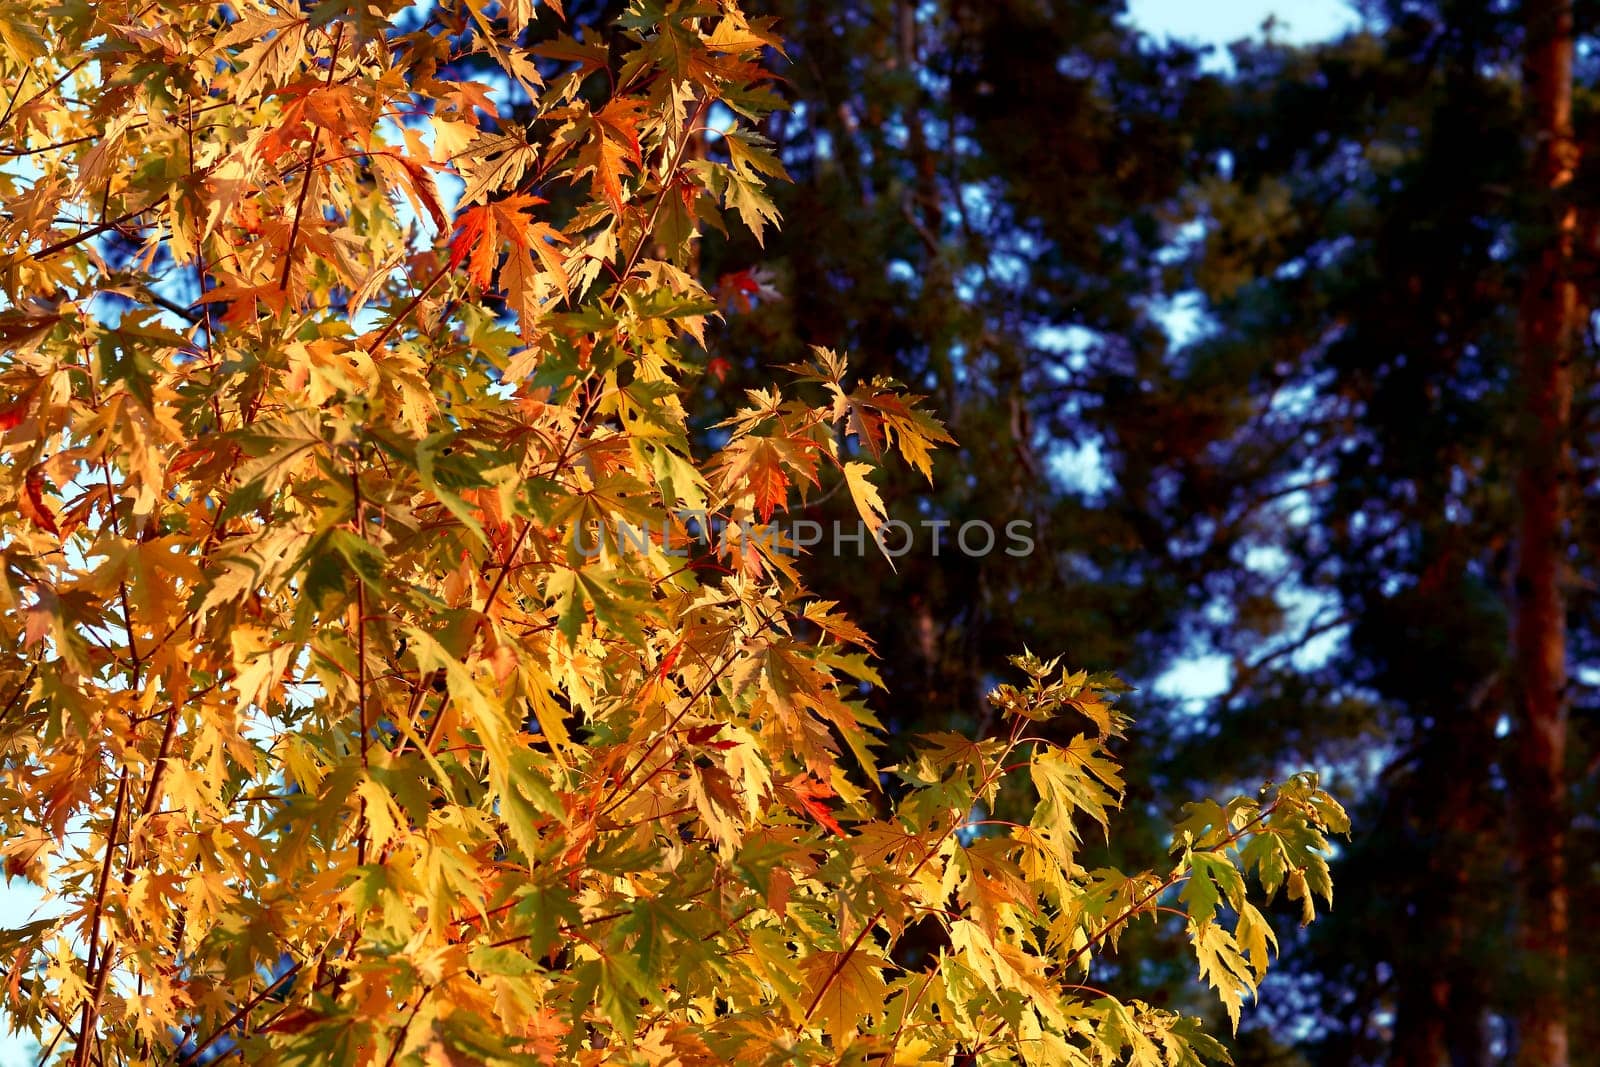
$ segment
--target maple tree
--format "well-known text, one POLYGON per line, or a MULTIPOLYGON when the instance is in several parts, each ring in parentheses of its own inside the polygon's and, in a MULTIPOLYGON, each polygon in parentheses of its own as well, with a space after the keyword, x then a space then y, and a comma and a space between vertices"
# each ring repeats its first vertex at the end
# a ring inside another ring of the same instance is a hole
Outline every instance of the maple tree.
POLYGON ((1133 921, 1176 914, 1235 1026, 1277 943, 1245 884, 1301 902, 1331 899, 1325 835, 1349 826, 1312 774, 1185 813, 1165 873, 1084 868, 1079 836, 1120 801, 1118 682, 1021 655, 1022 684, 997 687, 987 736, 932 735, 895 767, 878 767, 870 638, 804 586, 776 517, 794 496, 842 484, 870 531, 886 517, 870 475, 893 455, 926 476, 943 428, 890 379, 859 381, 825 348, 720 425, 720 448, 698 455, 689 406, 716 306, 693 271, 697 234, 734 216, 758 237, 778 221, 764 184, 785 174, 758 130, 777 102, 763 58, 783 42, 734 3, 633 3, 610 36, 564 32, 559 4, 216 5, 14 5, 0 30, 7 80, 0 427, 4 430, 0 811, 6 875, 44 888, 48 914, 0 936, 8 1024, 65 1062, 441 1063, 989 1062, 1186 1064, 1227 1057, 1191 1018, 1094 989, 1092 968, 1133 921), (907 927, 933 920, 949 945, 921 963, 895 960, 907 927), (492 80, 461 75, 467 56, 493 63, 492 80), (708 546, 693 535, 715 516, 724 534, 708 546))

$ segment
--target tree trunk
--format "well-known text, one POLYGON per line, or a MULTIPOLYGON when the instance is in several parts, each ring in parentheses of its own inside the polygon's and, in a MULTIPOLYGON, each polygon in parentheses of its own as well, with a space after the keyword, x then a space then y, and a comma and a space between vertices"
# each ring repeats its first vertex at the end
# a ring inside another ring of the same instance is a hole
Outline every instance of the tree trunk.
POLYGON ((1519 511, 1515 558, 1511 637, 1520 771, 1512 799, 1520 824, 1521 891, 1518 936, 1524 986, 1517 1025, 1519 1064, 1564 1067, 1569 1061, 1567 1014, 1568 897, 1565 856, 1568 816, 1566 772, 1566 631, 1561 562, 1567 533, 1566 494, 1571 387, 1570 367, 1581 328, 1577 290, 1570 267, 1577 227, 1576 210, 1565 195, 1577 166, 1571 123, 1573 47, 1572 0, 1527 0, 1524 87, 1534 137, 1535 211, 1521 311, 1517 500, 1519 511))
MULTIPOLYGON (((1493 981, 1483 966, 1487 931, 1503 928, 1504 915, 1484 906, 1509 841, 1499 832, 1499 801, 1490 788, 1495 723, 1504 709, 1500 692, 1486 679, 1473 686, 1464 680, 1443 688, 1432 717, 1443 724, 1418 751, 1414 772, 1390 791, 1384 811, 1400 821, 1398 841, 1417 859, 1408 887, 1407 946, 1392 955, 1397 996, 1389 1067, 1489 1067, 1491 1058, 1485 1023, 1493 981)), ((1455 592, 1423 599, 1417 608, 1445 617, 1467 611, 1455 592)))

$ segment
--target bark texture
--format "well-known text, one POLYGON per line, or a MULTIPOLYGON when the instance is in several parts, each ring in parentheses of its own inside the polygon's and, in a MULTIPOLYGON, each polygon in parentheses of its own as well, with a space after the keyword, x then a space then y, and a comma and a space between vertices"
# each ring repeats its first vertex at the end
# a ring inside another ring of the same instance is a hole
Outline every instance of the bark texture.
POLYGON ((1525 993, 1517 1022, 1519 1064, 1564 1067, 1569 1063, 1567 1012, 1569 905, 1565 856, 1568 819, 1566 760, 1567 724, 1567 639, 1562 578, 1567 529, 1567 483, 1572 361, 1581 334, 1580 304, 1571 266, 1577 231, 1577 212, 1567 196, 1579 155, 1572 135, 1573 17, 1571 0, 1527 0, 1524 84, 1535 146, 1534 175, 1536 203, 1521 310, 1520 457, 1517 479, 1518 517, 1511 638, 1521 786, 1515 799, 1519 818, 1522 890, 1518 934, 1525 993))

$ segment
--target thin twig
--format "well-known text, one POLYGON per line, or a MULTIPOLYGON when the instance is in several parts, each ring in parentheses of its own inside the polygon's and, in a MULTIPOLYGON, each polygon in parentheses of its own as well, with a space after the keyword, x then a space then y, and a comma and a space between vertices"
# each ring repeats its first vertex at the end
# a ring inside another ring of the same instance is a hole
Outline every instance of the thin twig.
MULTIPOLYGON (((279 287, 281 292, 287 293, 292 269, 296 242, 310 188, 316 168, 317 157, 321 146, 320 140, 321 127, 313 126, 310 146, 297 205, 291 224, 279 287)), ((328 72, 324 86, 331 86, 335 75, 345 24, 340 23, 331 49, 328 72)))
POLYGON ((16 691, 7 703, 3 710, 0 710, 0 722, 4 722, 22 701, 31 688, 38 671, 39 663, 35 658, 31 663, 28 671, 16 691))
MULTIPOLYGON (((357 700, 360 758, 363 772, 369 772, 369 754, 370 734, 367 711, 366 630, 366 615, 365 576, 358 574, 356 590, 357 682, 357 700)), ((357 536, 365 538, 364 503, 361 490, 358 470, 352 467, 350 474, 354 503, 354 511, 357 536)), ((357 866, 365 866, 369 828, 366 796, 361 795, 361 827, 357 842, 357 866)))
POLYGON ((45 247, 32 254, 33 259, 42 260, 69 249, 98 235, 117 228, 135 218, 164 204, 169 198, 169 194, 163 193, 144 206, 130 211, 115 219, 109 220, 84 230, 74 236, 45 247))

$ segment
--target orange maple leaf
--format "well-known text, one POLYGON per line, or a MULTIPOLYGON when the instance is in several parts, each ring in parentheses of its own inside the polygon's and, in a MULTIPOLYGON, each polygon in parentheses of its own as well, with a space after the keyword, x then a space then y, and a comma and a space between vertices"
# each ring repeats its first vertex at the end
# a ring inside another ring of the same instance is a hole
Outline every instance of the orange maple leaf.
POLYGON ((755 497, 755 509, 762 522, 769 522, 773 512, 786 506, 791 485, 789 466, 798 463, 800 472, 814 482, 806 466, 807 453, 792 442, 763 437, 748 437, 733 442, 726 451, 722 479, 723 489, 733 489, 743 484, 755 497))
POLYGON ((511 243, 515 251, 528 259, 530 268, 535 256, 546 272, 556 276, 561 287, 565 288, 567 279, 564 259, 551 243, 567 243, 566 236, 548 224, 532 218, 530 209, 546 202, 543 198, 525 194, 517 194, 497 201, 468 208, 458 217, 455 231, 449 243, 449 269, 455 269, 466 259, 471 280, 480 287, 488 287, 492 282, 499 259, 499 246, 502 238, 511 243))
POLYGON ((642 154, 637 130, 643 101, 626 97, 614 99, 592 116, 593 138, 582 154, 579 174, 592 170, 614 212, 620 214, 622 207, 622 180, 625 163, 642 164, 642 154))

